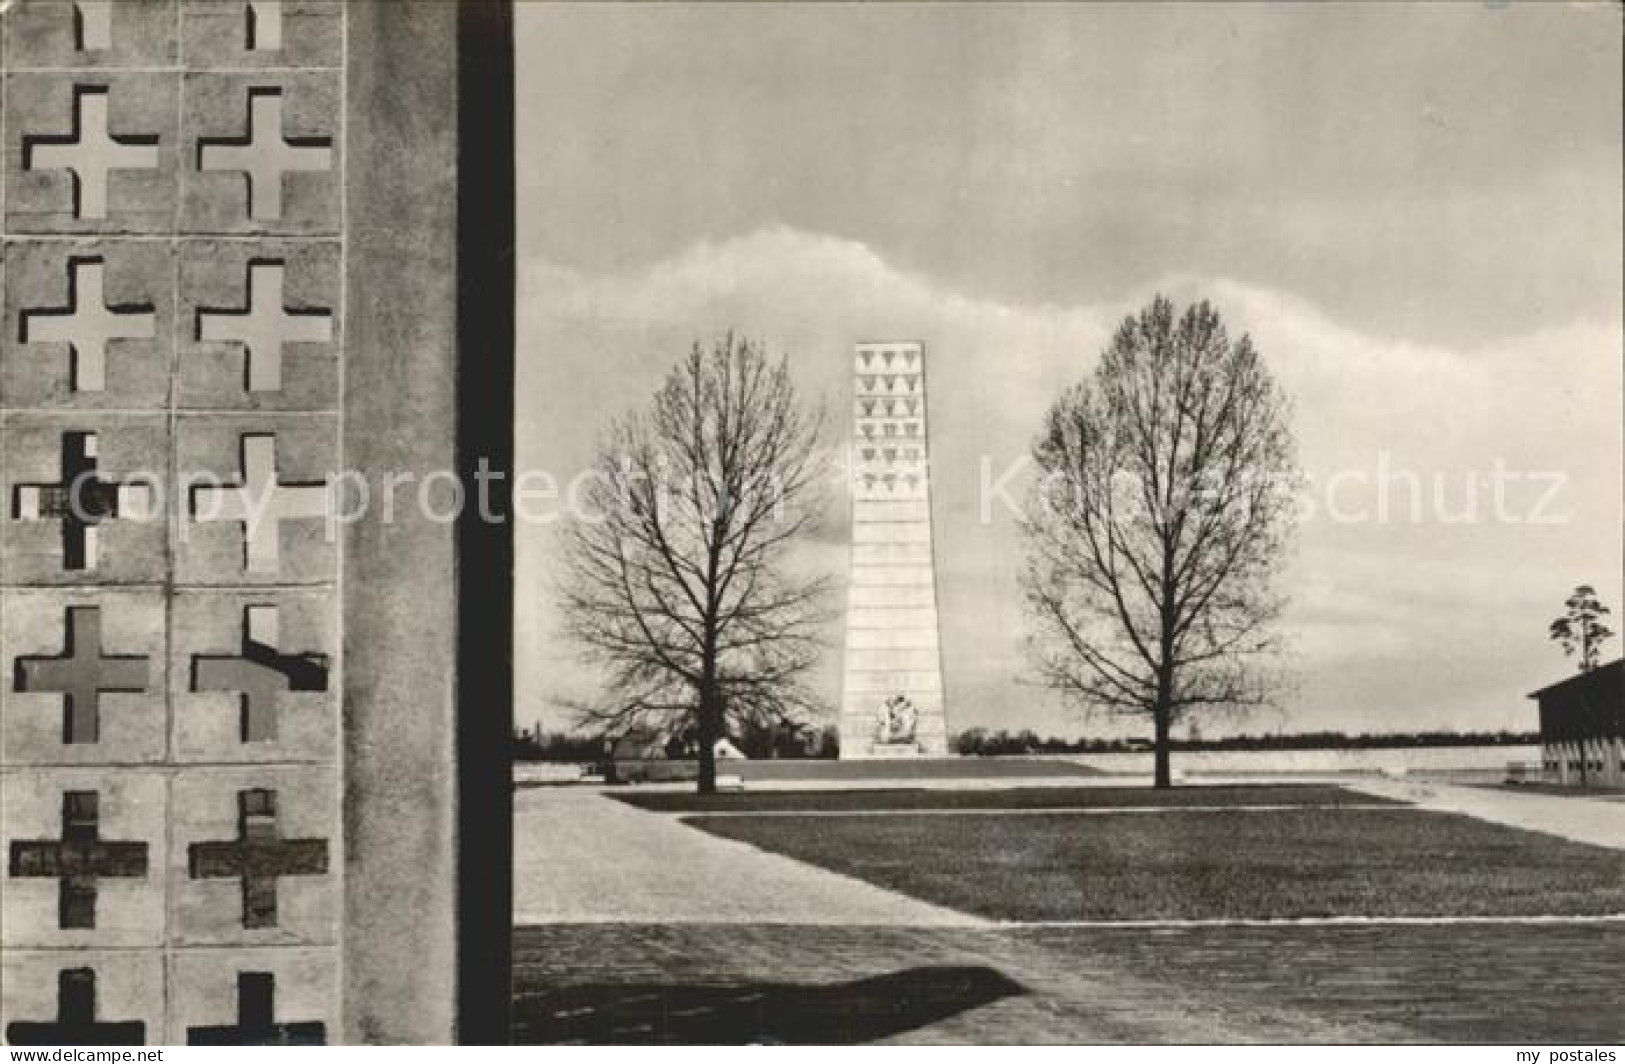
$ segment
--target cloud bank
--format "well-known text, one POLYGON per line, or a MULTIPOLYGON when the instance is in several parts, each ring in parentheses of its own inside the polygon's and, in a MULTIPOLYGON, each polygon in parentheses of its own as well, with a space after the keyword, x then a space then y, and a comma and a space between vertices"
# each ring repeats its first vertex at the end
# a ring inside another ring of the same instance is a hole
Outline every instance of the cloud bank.
MULTIPOLYGON (((734 328, 788 354, 805 393, 828 403, 832 444, 848 435, 849 351, 858 339, 909 338, 926 343, 943 647, 952 725, 1102 732, 1026 682, 1017 523, 1000 504, 982 521, 981 487, 1021 461, 1046 407, 1061 388, 1088 375, 1116 323, 1158 289, 1181 301, 1204 297, 1216 304, 1234 333, 1249 332, 1294 404, 1301 464, 1315 487, 1285 584, 1294 602, 1285 622, 1296 680, 1278 711, 1237 723, 1238 729, 1532 728, 1527 692, 1570 668, 1543 635, 1572 585, 1591 581, 1616 608, 1621 603, 1621 322, 1575 321, 1462 349, 1371 335, 1292 294, 1219 277, 1173 276, 1123 302, 1023 305, 978 298, 893 266, 864 244, 776 226, 691 249, 643 268, 599 276, 532 259, 520 276, 519 464, 567 478, 587 464, 604 419, 645 402, 667 368, 695 340, 734 328), (1493 519, 1495 479, 1508 510, 1519 522, 1493 519), (1338 522, 1325 512, 1328 504, 1368 519, 1338 522), (1422 520, 1409 520, 1412 491, 1420 494, 1422 520), (1373 483, 1384 467, 1393 482, 1384 494, 1373 483), (1389 521, 1374 520, 1385 494, 1389 521)), ((532 525, 519 528, 518 720, 561 727, 557 699, 591 690, 593 678, 558 635, 549 574, 556 528, 532 525)), ((817 538, 797 563, 845 576, 846 510, 837 494, 817 538)), ((839 692, 839 626, 819 681, 832 706, 839 692)))

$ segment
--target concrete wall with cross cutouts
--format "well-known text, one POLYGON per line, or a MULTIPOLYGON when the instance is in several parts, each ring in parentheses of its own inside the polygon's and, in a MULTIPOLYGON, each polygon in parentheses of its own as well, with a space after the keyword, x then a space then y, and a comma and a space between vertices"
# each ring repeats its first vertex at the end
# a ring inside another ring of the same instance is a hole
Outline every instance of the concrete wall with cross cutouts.
POLYGON ((22 0, 0 15, 4 323, 0 343, 0 851, 1 1036, 10 1044, 442 1041, 455 1036, 455 532, 400 513, 396 525, 339 523, 332 488, 341 473, 426 472, 455 466, 457 10, 451 5, 351 5, 320 0, 22 0))

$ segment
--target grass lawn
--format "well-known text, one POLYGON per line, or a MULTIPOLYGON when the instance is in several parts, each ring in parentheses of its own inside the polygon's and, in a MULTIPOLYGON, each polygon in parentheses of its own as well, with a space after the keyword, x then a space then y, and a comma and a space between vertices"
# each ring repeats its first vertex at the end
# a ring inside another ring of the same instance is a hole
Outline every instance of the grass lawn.
POLYGON ((718 765, 718 772, 737 774, 746 781, 786 780, 829 781, 1034 778, 1055 777, 1096 777, 1106 774, 1099 769, 1060 759, 1020 757, 952 757, 860 760, 804 759, 757 759, 723 762, 718 765))
POLYGON ((693 817, 684 822, 715 835, 744 842, 962 911, 1008 920, 1114 920, 1384 916, 1600 914, 1625 912, 1625 854, 1457 816, 1399 807, 1392 810, 1313 809, 1028 817, 930 815, 858 816, 693 817))
POLYGON ((1276 785, 1219 785, 1156 790, 1146 787, 1034 787, 1003 790, 878 790, 733 792, 706 796, 681 792, 617 793, 612 796, 644 810, 660 812, 747 812, 976 809, 1022 809, 1286 805, 1390 804, 1387 799, 1363 795, 1337 786, 1280 784, 1276 785))

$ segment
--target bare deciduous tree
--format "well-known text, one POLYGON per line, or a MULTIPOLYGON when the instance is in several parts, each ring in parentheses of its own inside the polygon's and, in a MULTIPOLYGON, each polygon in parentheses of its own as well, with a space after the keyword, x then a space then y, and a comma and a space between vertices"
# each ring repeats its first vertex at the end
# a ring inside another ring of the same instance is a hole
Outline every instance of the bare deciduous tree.
POLYGON ((1161 296, 1121 324, 1090 381, 1070 388, 1052 407, 1034 449, 1039 475, 1028 501, 1026 595, 1035 624, 1033 642, 1043 680, 1087 708, 1150 719, 1154 730, 1156 786, 1170 785, 1169 744, 1172 726, 1199 710, 1263 705, 1269 693, 1267 654, 1277 647, 1272 625, 1285 602, 1271 590, 1291 524, 1293 453, 1283 397, 1247 336, 1231 341, 1217 312, 1204 301, 1180 313, 1161 296))
POLYGON ((814 705, 800 678, 816 660, 825 581, 791 579, 784 570, 785 551, 816 515, 817 448, 823 413, 805 411, 784 359, 769 361, 758 344, 728 333, 706 351, 698 344, 669 374, 647 409, 612 425, 577 513, 567 527, 564 596, 568 628, 606 670, 606 699, 581 709, 582 721, 613 737, 641 727, 696 739, 701 793, 716 790, 715 744, 729 724, 796 722, 814 705))

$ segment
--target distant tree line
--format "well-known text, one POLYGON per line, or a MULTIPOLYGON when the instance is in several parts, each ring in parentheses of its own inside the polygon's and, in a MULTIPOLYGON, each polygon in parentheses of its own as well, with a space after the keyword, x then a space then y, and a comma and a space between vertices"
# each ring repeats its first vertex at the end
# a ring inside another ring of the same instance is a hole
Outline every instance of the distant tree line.
MULTIPOLYGON (((747 757, 754 759, 832 759, 839 755, 838 729, 833 725, 807 726, 784 724, 777 726, 758 726, 747 723, 736 728, 730 739, 747 757)), ((615 745, 615 739, 572 732, 523 729, 515 732, 513 753, 516 760, 593 764, 605 762, 615 745)), ((697 735, 692 727, 661 738, 658 744, 671 759, 698 759, 697 735)))
MULTIPOLYGON (((1363 733, 1352 735, 1334 730, 1289 734, 1243 734, 1214 738, 1170 738, 1173 748, 1180 751, 1374 749, 1533 745, 1540 741, 1538 732, 1463 732, 1445 730, 1408 733, 1363 733)), ((1041 736, 1029 729, 1016 732, 976 727, 955 734, 950 748, 964 756, 1125 753, 1151 751, 1151 740, 1137 737, 1065 739, 1041 736)), ((833 724, 820 727, 746 729, 731 740, 752 759, 834 759, 839 753, 839 732, 833 724)), ((517 760, 574 763, 600 763, 608 757, 610 744, 606 739, 564 731, 526 729, 515 732, 514 755, 517 760)), ((675 759, 693 758, 698 753, 691 735, 675 735, 666 741, 666 755, 675 759)))
POLYGON ((549 761, 579 763, 589 763, 602 760, 606 754, 608 744, 605 738, 560 731, 543 731, 528 729, 519 729, 514 734, 513 756, 520 761, 549 761))
MULTIPOLYGON (((1368 749, 1525 745, 1539 743, 1539 733, 1503 731, 1491 732, 1432 731, 1408 733, 1361 733, 1353 736, 1336 730, 1288 734, 1235 735, 1218 738, 1170 738, 1171 749, 1183 751, 1218 750, 1289 750, 1368 749)), ((951 747, 960 755, 975 756, 1144 752, 1152 749, 1151 741, 1143 738, 1081 738, 1073 740, 1039 736, 1031 730, 1014 731, 973 728, 957 733, 951 747)))

